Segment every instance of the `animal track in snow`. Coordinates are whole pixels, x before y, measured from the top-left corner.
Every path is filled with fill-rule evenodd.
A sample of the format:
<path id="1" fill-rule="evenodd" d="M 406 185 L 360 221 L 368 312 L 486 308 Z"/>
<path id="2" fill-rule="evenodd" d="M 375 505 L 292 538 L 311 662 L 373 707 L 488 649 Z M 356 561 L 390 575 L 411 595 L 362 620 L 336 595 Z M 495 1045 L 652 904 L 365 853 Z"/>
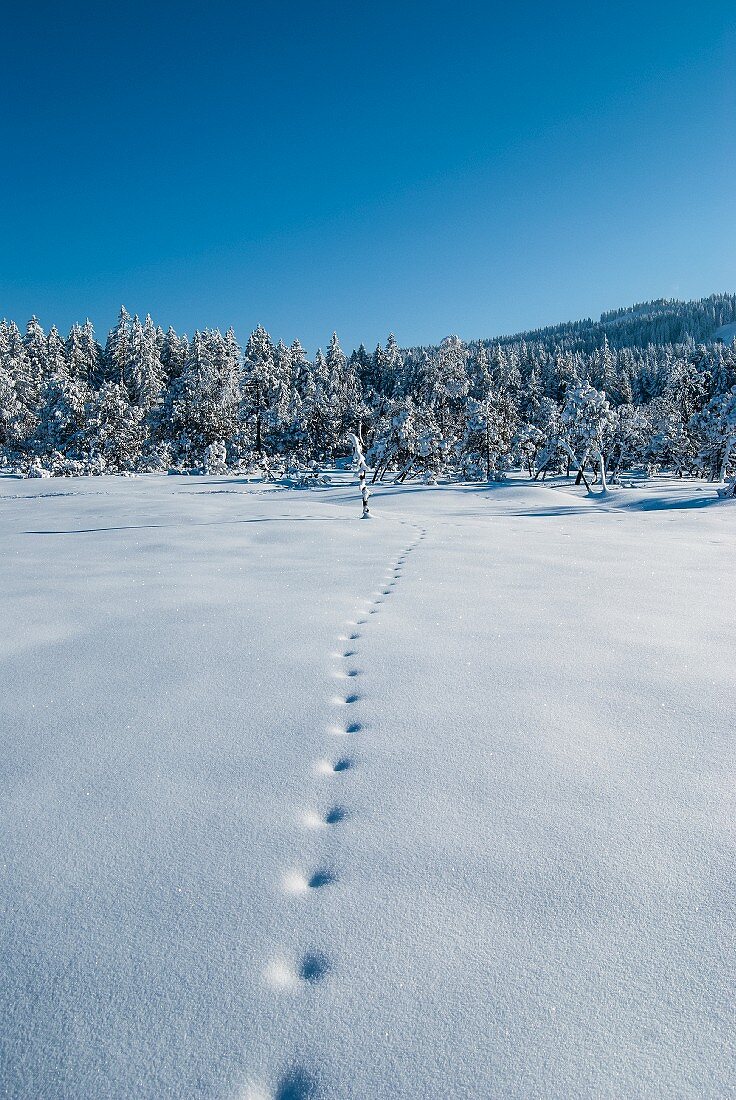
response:
<path id="1" fill-rule="evenodd" d="M 329 959 L 324 953 L 316 951 L 310 951 L 305 953 L 301 961 L 299 969 L 299 976 L 302 981 L 315 984 L 323 980 L 328 974 L 330 967 Z"/>
<path id="2" fill-rule="evenodd" d="M 334 761 L 327 759 L 318 760 L 313 768 L 316 775 L 324 777 L 333 777 L 338 776 L 343 772 L 350 770 L 356 766 L 356 761 L 350 757 L 341 757 Z"/>
<path id="3" fill-rule="evenodd" d="M 330 726 L 329 731 L 333 736 L 340 736 L 357 734 L 365 728 L 362 723 L 357 721 L 343 724 L 337 724 Z"/>
<path id="4" fill-rule="evenodd" d="M 337 883 L 337 876 L 330 868 L 322 868 L 307 876 L 299 871 L 293 871 L 284 876 L 283 883 L 283 888 L 285 892 L 293 894 L 303 894 L 311 890 L 315 890 Z"/>
<path id="5" fill-rule="evenodd" d="M 327 825 L 334 826 L 344 821 L 348 818 L 349 814 L 347 809 L 339 804 L 330 808 L 325 815 L 324 820 Z"/>
<path id="6" fill-rule="evenodd" d="M 313 873 L 307 882 L 309 889 L 319 889 L 337 883 L 337 875 L 331 870 L 326 868 L 317 871 Z"/>
<path id="7" fill-rule="evenodd" d="M 338 774 L 356 767 L 356 761 L 350 758 L 345 757 L 340 759 L 334 763 L 333 768 L 334 773 L 338 773 Z"/>
<path id="8" fill-rule="evenodd" d="M 320 1094 L 318 1080 L 308 1071 L 300 1066 L 289 1069 L 285 1075 L 280 1079 L 272 1100 L 319 1100 Z"/>
<path id="9" fill-rule="evenodd" d="M 348 816 L 347 808 L 337 805 L 330 808 L 326 813 L 322 814 L 315 810 L 308 810 L 302 816 L 302 821 L 305 827 L 311 829 L 319 829 L 336 825 L 345 820 Z"/>
<path id="10" fill-rule="evenodd" d="M 345 696 L 339 696 L 332 698 L 333 705 L 339 706 L 346 705 L 353 705 L 361 700 L 362 696 L 356 693 L 352 693 Z"/>
<path id="11" fill-rule="evenodd" d="M 354 681 L 361 675 L 361 671 L 357 669 L 335 669 L 332 674 L 333 678 L 337 680 L 348 681 Z M 339 697 L 336 697 L 333 701 L 335 705 L 339 705 L 340 701 Z"/>
<path id="12" fill-rule="evenodd" d="M 282 956 L 277 956 L 271 960 L 264 973 L 264 979 L 272 988 L 294 991 L 303 983 L 316 984 L 326 977 L 330 969 L 330 962 L 328 957 L 325 953 L 314 950 L 308 950 L 301 957 L 296 965 Z"/>
<path id="13" fill-rule="evenodd" d="M 375 589 L 366 597 L 358 601 L 352 618 L 346 621 L 343 633 L 338 635 L 337 646 L 331 655 L 334 661 L 333 676 L 339 680 L 355 680 L 364 670 L 352 664 L 352 659 L 361 660 L 354 644 L 362 637 L 359 628 L 370 622 L 370 616 L 378 614 L 380 606 L 393 591 L 403 574 L 408 555 L 417 547 L 427 532 L 423 528 L 420 533 L 385 570 Z M 310 986 L 317 986 L 331 973 L 332 965 L 327 955 L 315 949 L 309 949 L 297 960 L 274 959 L 266 971 L 266 979 L 272 987 L 296 990 Z M 324 1088 L 312 1071 L 301 1065 L 293 1064 L 287 1068 L 274 1088 L 262 1095 L 269 1100 L 321 1100 Z M 305 897 L 312 892 L 338 883 L 340 875 L 330 862 L 317 862 L 317 868 L 310 873 L 294 869 L 283 876 L 281 884 L 285 892 Z M 302 811 L 299 818 L 303 827 L 314 830 L 327 830 L 348 821 L 351 817 L 349 806 L 336 800 L 325 807 Z M 343 796 L 346 791 L 344 775 L 356 767 L 358 762 L 351 754 L 320 759 L 311 764 L 313 773 L 325 780 L 341 781 L 340 790 Z M 366 728 L 363 722 L 342 720 L 328 726 L 327 732 L 333 736 L 344 737 L 359 734 Z M 332 696 L 329 702 L 336 707 L 351 707 L 365 698 L 358 691 Z M 315 911 L 322 918 L 323 910 L 321 905 Z M 334 797 L 338 788 L 332 788 Z"/>

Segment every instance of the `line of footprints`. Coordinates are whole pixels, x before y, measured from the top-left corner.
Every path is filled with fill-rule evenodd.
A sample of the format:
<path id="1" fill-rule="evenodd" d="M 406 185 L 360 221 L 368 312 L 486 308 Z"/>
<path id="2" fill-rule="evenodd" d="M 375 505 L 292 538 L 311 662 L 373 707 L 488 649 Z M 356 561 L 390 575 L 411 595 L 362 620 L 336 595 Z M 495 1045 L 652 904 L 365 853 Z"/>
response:
<path id="1" fill-rule="evenodd" d="M 345 684 L 345 690 L 331 697 L 331 703 L 340 717 L 328 727 L 329 736 L 347 741 L 364 733 L 367 729 L 365 722 L 353 718 L 350 711 L 364 698 L 359 690 L 361 670 L 356 663 L 361 632 L 380 611 L 380 606 L 393 592 L 402 575 L 407 557 L 426 536 L 425 528 L 417 528 L 418 534 L 388 569 L 381 587 L 367 600 L 363 600 L 364 608 L 348 625 L 348 632 L 338 635 L 338 647 L 334 654 L 337 665 L 333 676 Z M 313 772 L 328 785 L 327 811 L 310 810 L 302 816 L 302 823 L 306 828 L 333 830 L 349 819 L 350 810 L 344 798 L 333 798 L 338 787 L 342 796 L 351 771 L 359 765 L 353 752 L 345 751 L 321 759 L 314 765 Z M 329 955 L 317 950 L 309 950 L 297 961 L 280 958 L 272 960 L 264 976 L 272 987 L 296 990 L 300 987 L 313 987 L 323 981 L 332 969 Z M 335 884 L 339 877 L 332 861 L 316 865 L 311 872 L 294 871 L 283 877 L 282 886 L 286 893 L 307 895 Z M 308 1100 L 319 1095 L 314 1077 L 299 1067 L 288 1072 L 273 1094 L 273 1100 Z"/>

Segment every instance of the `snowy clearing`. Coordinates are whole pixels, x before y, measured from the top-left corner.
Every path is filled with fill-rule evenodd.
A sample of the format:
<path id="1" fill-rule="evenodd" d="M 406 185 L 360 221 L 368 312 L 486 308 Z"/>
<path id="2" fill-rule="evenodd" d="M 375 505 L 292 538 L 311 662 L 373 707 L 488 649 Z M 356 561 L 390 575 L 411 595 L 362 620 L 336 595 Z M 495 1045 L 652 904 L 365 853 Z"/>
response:
<path id="1" fill-rule="evenodd" d="M 339 476 L 330 488 L 293 492 L 228 477 L 0 481 L 3 703 L 2 1094 L 12 1098 L 432 1099 L 734 1096 L 733 607 L 736 509 L 701 481 L 662 480 L 591 497 L 567 483 L 378 488 L 364 523 L 356 485 Z"/>

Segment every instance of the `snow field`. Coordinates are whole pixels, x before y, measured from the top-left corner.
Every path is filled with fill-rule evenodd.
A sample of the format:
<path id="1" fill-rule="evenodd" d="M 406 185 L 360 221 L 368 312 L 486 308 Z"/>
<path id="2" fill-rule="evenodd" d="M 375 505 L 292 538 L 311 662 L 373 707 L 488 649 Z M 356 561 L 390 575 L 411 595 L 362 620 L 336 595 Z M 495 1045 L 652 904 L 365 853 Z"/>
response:
<path id="1" fill-rule="evenodd" d="M 716 1097 L 733 1095 L 732 611 L 734 508 L 709 501 L 701 483 L 660 482 L 594 499 L 561 485 L 382 487 L 364 524 L 355 485 L 300 494 L 220 479 L 154 478 L 63 483 L 0 483 L 4 682 L 3 887 L 2 1090 L 11 1097 L 215 1097 L 269 1100 L 479 1097 Z"/>

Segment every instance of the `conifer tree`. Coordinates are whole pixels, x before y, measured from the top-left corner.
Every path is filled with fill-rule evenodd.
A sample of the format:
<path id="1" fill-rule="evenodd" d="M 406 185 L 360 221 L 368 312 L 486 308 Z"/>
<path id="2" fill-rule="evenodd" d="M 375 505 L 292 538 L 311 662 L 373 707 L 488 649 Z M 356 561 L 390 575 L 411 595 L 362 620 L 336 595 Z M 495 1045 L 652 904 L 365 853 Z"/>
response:
<path id="1" fill-rule="evenodd" d="M 127 386 L 130 356 L 131 318 L 124 306 L 121 306 L 117 323 L 108 335 L 104 353 L 105 369 L 105 380 L 113 382 L 120 386 Z"/>
<path id="2" fill-rule="evenodd" d="M 254 450 L 260 457 L 263 453 L 263 424 L 274 380 L 274 350 L 269 333 L 259 324 L 249 338 L 244 354 L 241 387 L 241 418 L 244 424 L 250 426 Z"/>

